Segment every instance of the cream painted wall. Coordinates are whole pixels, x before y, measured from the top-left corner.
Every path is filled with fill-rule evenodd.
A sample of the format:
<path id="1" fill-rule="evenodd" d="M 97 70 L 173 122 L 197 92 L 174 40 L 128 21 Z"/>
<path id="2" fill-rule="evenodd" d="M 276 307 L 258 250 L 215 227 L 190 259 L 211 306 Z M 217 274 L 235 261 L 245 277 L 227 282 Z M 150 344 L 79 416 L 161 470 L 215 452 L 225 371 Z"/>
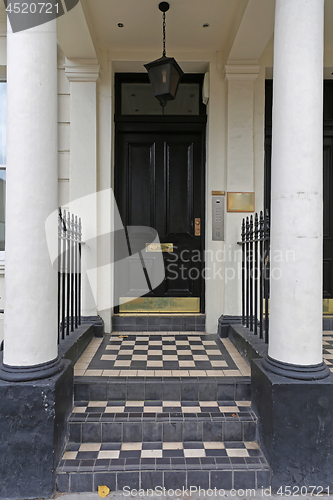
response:
<path id="1" fill-rule="evenodd" d="M 64 66 L 65 62 L 65 58 L 60 49 L 58 47 L 58 68 L 57 72 L 58 82 L 58 192 L 59 206 L 67 206 L 69 199 L 69 175 L 70 153 L 70 84 L 65 74 L 65 70 Z"/>

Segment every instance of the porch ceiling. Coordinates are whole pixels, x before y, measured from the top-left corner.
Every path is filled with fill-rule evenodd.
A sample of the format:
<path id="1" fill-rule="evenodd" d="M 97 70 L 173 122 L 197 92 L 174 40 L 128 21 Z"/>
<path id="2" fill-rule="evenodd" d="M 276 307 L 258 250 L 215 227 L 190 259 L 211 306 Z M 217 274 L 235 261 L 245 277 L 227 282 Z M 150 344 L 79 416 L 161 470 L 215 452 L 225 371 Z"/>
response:
<path id="1" fill-rule="evenodd" d="M 169 55 L 173 51 L 215 51 L 224 49 L 234 36 L 249 0 L 169 0 L 170 9 L 167 15 L 167 51 Z M 84 10 L 89 14 L 90 22 L 88 22 L 103 46 L 112 51 L 125 51 L 129 50 L 146 51 L 162 48 L 162 14 L 158 8 L 159 0 L 82 0 Z M 118 23 L 124 23 L 124 28 L 118 28 Z M 209 23 L 209 27 L 204 28 L 203 23 Z"/>

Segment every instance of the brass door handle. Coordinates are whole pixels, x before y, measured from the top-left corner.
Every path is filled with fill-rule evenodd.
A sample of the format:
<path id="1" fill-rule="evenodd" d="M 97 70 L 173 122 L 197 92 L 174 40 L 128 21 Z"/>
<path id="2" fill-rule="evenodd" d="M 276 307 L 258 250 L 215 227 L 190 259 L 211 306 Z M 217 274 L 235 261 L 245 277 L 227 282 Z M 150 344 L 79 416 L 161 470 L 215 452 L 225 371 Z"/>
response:
<path id="1" fill-rule="evenodd" d="M 173 243 L 154 243 L 148 244 L 147 242 L 146 247 L 146 252 L 166 252 L 170 253 L 173 252 Z"/>
<path id="2" fill-rule="evenodd" d="M 195 218 L 195 236 L 200 236 L 201 234 L 201 219 L 199 218 Z"/>

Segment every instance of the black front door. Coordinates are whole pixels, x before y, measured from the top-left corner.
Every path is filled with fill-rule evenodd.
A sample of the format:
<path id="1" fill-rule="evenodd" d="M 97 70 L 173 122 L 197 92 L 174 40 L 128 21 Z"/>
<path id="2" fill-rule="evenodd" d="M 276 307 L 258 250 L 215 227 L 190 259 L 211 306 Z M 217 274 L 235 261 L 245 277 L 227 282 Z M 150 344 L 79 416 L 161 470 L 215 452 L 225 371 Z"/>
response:
<path id="1" fill-rule="evenodd" d="M 204 275 L 204 187 L 205 183 L 204 170 L 204 126 L 186 127 L 186 124 L 151 124 L 143 127 L 138 124 L 132 124 L 131 130 L 117 130 L 116 142 L 115 189 L 116 200 L 124 227 L 144 226 L 153 228 L 157 231 L 163 252 L 165 278 L 156 288 L 152 285 L 146 271 L 147 288 L 131 283 L 131 269 L 143 263 L 142 255 L 152 252 L 148 257 L 153 257 L 154 246 L 146 244 L 141 253 L 131 256 L 126 266 L 117 269 L 123 274 L 114 277 L 121 281 L 127 297 L 145 296 L 134 308 L 120 306 L 120 312 L 132 311 L 149 312 L 203 312 Z"/>

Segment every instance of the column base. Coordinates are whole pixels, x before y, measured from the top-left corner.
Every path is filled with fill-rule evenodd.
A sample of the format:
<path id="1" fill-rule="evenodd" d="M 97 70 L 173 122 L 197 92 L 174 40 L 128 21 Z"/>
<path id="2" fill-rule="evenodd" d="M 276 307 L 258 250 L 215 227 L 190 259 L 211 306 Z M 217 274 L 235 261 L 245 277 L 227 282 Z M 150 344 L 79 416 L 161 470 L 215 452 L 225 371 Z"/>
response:
<path id="1" fill-rule="evenodd" d="M 22 367 L 10 366 L 3 363 L 1 354 L 0 363 L 0 380 L 9 381 L 23 381 L 38 380 L 51 377 L 58 373 L 62 369 L 61 361 L 58 357 L 51 361 L 44 363 L 32 366 Z"/>
<path id="2" fill-rule="evenodd" d="M 261 359 L 254 359 L 251 364 L 252 398 L 252 406 L 258 417 L 258 428 L 260 444 L 272 471 L 272 490 L 278 493 L 280 486 L 300 487 L 323 486 L 323 493 L 327 493 L 326 487 L 333 488 L 333 456 L 332 452 L 333 442 L 333 408 L 331 402 L 333 398 L 333 373 L 324 379 L 310 380 L 303 380 L 285 377 L 266 370 Z M 319 489 L 314 492 L 319 494 Z"/>
<path id="3" fill-rule="evenodd" d="M 11 499 L 50 498 L 55 492 L 56 469 L 61 459 L 68 437 L 68 419 L 73 406 L 73 367 L 70 361 L 62 360 L 59 364 L 61 369 L 55 374 L 47 378 L 24 381 L 6 381 L 0 380 L 0 441 L 1 445 L 0 464 L 0 499 Z"/>
<path id="4" fill-rule="evenodd" d="M 324 362 L 316 365 L 307 365 L 309 366 L 296 365 L 279 361 L 274 359 L 267 355 L 262 361 L 262 365 L 266 370 L 281 376 L 294 379 L 301 380 L 318 380 L 323 379 L 329 377 L 331 372 L 327 366 Z"/>

